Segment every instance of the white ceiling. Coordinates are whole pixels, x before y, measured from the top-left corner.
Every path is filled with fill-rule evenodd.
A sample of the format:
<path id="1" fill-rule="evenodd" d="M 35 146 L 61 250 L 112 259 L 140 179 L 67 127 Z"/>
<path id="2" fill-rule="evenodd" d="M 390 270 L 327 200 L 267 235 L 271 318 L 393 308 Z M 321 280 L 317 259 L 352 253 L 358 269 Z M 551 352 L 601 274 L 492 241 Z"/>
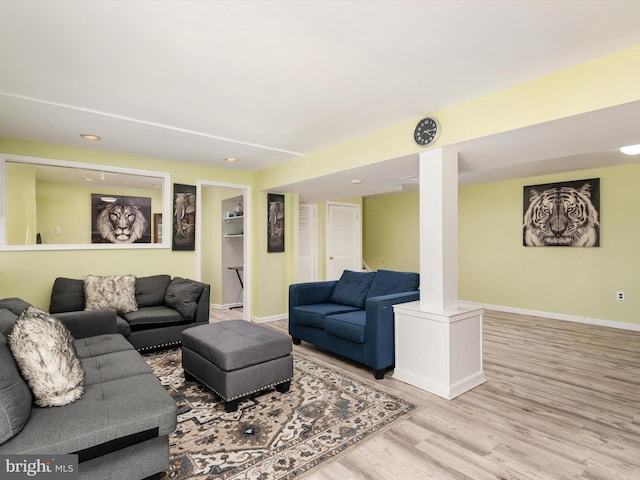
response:
<path id="1" fill-rule="evenodd" d="M 97 149 L 242 170 L 257 171 L 425 114 L 640 43 L 640 1 L 241 1 L 0 1 L 0 136 Z M 459 145 L 461 182 L 473 182 L 525 174 L 537 174 L 594 159 L 574 155 L 611 150 L 621 136 L 628 143 L 640 143 L 639 134 L 625 127 L 629 118 L 638 118 L 640 105 L 634 104 L 625 110 L 602 112 Z M 308 199 L 344 198 L 360 191 L 370 194 L 401 188 L 417 173 L 417 159 L 409 157 L 295 186 L 282 186 L 282 191 L 303 191 Z M 98 133 L 103 141 L 90 143 L 79 138 L 80 133 Z M 594 126 L 598 114 L 608 118 L 607 129 Z M 333 193 L 337 177 L 351 188 Z M 236 164 L 225 164 L 224 157 L 238 157 Z M 355 177 L 364 180 L 358 187 L 350 183 Z"/>

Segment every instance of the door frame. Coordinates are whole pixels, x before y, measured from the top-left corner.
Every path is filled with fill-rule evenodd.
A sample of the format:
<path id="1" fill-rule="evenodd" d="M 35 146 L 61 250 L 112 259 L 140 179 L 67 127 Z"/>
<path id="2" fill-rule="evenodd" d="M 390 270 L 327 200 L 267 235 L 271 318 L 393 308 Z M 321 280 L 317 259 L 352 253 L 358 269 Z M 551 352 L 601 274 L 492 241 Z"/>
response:
<path id="1" fill-rule="evenodd" d="M 250 322 L 252 318 L 252 306 L 251 302 L 252 296 L 252 249 L 251 251 L 252 225 L 252 193 L 251 186 L 242 184 L 234 184 L 230 183 L 206 180 L 197 180 L 196 189 L 196 225 L 202 225 L 201 219 L 202 217 L 202 187 L 216 187 L 236 189 L 242 191 L 243 201 L 243 210 L 244 232 L 243 240 L 244 258 L 243 281 L 244 286 L 243 291 L 243 319 Z M 201 266 L 202 257 L 201 253 L 202 237 L 202 228 L 197 228 L 195 243 L 196 251 L 196 279 L 201 280 L 202 271 Z"/>

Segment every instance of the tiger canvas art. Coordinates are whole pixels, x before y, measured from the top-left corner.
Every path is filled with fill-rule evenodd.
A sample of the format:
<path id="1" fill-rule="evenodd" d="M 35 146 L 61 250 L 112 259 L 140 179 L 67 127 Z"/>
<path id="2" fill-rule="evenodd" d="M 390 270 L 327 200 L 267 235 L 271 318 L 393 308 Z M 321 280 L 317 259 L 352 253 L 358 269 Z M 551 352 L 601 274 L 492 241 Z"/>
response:
<path id="1" fill-rule="evenodd" d="M 600 223 L 599 219 L 600 201 L 600 192 L 599 179 L 586 179 L 577 181 L 529 186 L 524 186 L 523 229 L 523 246 L 530 246 L 598 247 L 600 243 Z"/>
<path id="2" fill-rule="evenodd" d="M 148 219 L 151 213 L 151 199 L 143 197 L 129 197 L 92 194 L 92 243 L 112 243 L 116 244 L 151 243 L 151 237 Z"/>

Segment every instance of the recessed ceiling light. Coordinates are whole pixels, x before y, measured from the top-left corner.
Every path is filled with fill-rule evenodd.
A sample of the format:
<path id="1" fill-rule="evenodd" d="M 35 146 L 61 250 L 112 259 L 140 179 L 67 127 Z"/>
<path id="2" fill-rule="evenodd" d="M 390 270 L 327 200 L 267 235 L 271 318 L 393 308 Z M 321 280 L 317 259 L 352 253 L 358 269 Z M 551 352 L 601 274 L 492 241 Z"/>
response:
<path id="1" fill-rule="evenodd" d="M 86 177 L 82 179 L 85 181 L 90 182 L 96 181 L 95 180 L 95 179 L 87 177 Z"/>
<path id="2" fill-rule="evenodd" d="M 234 163 L 238 161 L 238 159 L 233 157 L 229 157 L 225 158 L 225 160 L 227 163 Z"/>
<path id="3" fill-rule="evenodd" d="M 620 149 L 621 152 L 627 155 L 636 155 L 640 154 L 640 144 L 638 145 L 634 145 L 622 147 Z"/>
<path id="4" fill-rule="evenodd" d="M 361 184 L 362 182 L 362 180 L 360 179 L 355 179 L 351 180 L 351 183 L 354 184 Z"/>
<path id="5" fill-rule="evenodd" d="M 97 135 L 91 134 L 80 134 L 81 138 L 92 141 L 97 141 L 101 140 L 101 137 Z"/>

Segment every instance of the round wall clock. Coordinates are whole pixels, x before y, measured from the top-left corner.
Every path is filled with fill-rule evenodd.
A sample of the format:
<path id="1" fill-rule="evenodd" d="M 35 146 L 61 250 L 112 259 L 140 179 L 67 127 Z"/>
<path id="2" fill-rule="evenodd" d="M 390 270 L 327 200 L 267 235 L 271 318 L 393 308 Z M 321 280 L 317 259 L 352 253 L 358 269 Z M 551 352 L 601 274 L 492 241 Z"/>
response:
<path id="1" fill-rule="evenodd" d="M 426 146 L 430 144 L 435 141 L 440 132 L 440 127 L 439 123 L 436 118 L 428 117 L 421 120 L 417 125 L 414 131 L 414 139 L 417 144 L 422 146 Z"/>

